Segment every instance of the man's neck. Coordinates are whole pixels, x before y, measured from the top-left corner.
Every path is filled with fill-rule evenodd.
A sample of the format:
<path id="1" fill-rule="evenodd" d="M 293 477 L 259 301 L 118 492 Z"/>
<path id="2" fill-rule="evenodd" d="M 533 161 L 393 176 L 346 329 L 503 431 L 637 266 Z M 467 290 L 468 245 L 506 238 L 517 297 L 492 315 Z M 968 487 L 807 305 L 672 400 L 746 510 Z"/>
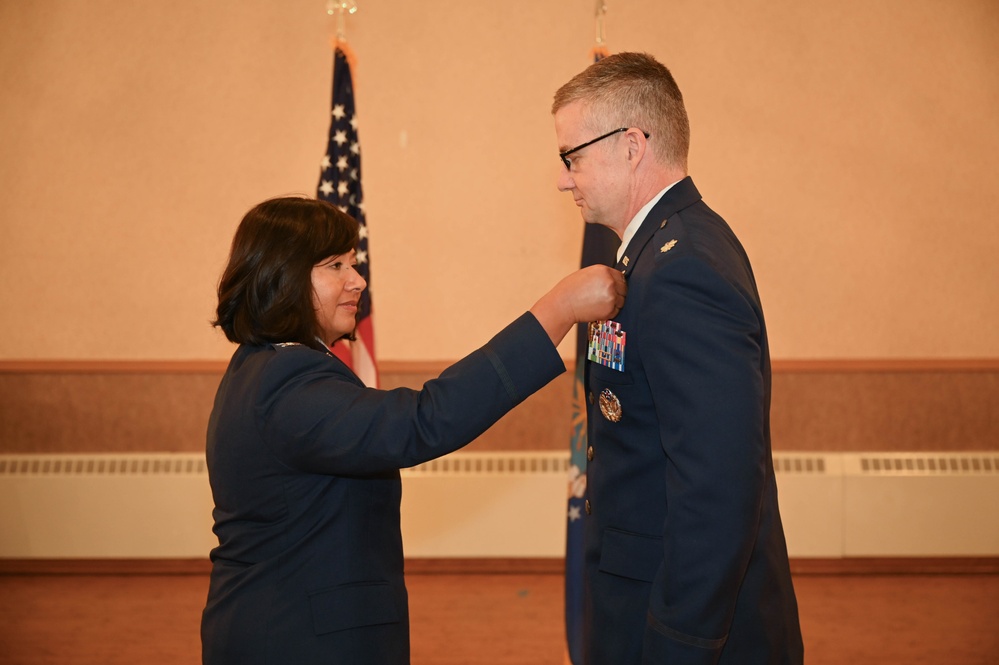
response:
<path id="1" fill-rule="evenodd" d="M 629 202 L 626 213 L 622 217 L 619 228 L 613 229 L 618 236 L 622 237 L 627 226 L 637 213 L 650 201 L 654 198 L 666 187 L 683 179 L 686 175 L 685 170 L 678 168 L 659 168 L 636 182 L 629 195 Z"/>

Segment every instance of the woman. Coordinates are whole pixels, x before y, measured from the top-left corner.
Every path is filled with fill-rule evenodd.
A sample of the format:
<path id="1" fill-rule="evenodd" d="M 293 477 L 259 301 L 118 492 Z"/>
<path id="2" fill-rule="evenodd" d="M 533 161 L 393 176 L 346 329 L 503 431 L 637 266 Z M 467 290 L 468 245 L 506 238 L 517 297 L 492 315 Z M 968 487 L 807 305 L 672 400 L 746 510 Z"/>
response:
<path id="1" fill-rule="evenodd" d="M 518 403 L 565 370 L 555 346 L 576 322 L 610 318 L 623 306 L 624 282 L 619 272 L 600 266 L 572 273 L 493 339 L 420 389 L 370 390 L 327 347 L 353 334 L 358 299 L 366 284 L 356 270 L 357 222 L 323 201 L 282 197 L 261 203 L 246 214 L 234 236 L 229 262 L 220 282 L 216 324 L 238 347 L 220 384 L 208 426 L 207 459 L 215 507 L 213 514 L 219 545 L 210 552 L 213 568 L 202 623 L 203 662 L 207 664 L 409 663 L 408 609 L 400 526 L 400 470 L 454 451 L 471 441 Z"/>

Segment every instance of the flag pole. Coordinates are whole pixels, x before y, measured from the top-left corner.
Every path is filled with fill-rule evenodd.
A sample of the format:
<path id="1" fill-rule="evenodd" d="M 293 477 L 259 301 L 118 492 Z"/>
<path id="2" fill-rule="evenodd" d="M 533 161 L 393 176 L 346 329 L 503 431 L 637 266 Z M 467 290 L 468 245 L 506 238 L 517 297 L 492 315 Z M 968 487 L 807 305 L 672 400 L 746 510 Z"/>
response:
<path id="1" fill-rule="evenodd" d="M 605 32 L 605 19 L 608 7 L 605 0 L 596 0 L 595 13 L 595 45 L 591 54 L 594 60 L 608 56 L 609 52 L 606 47 Z"/>
<path id="2" fill-rule="evenodd" d="M 346 15 L 354 15 L 357 11 L 357 3 L 353 0 L 327 0 L 327 14 L 335 17 L 335 31 L 331 39 L 331 48 L 335 51 L 339 49 L 347 60 L 351 70 L 356 72 L 356 58 L 353 51 L 347 43 L 346 28 Z M 352 83 L 356 91 L 356 79 Z"/>
<path id="3" fill-rule="evenodd" d="M 595 16 L 596 30 L 596 44 L 597 48 L 602 48 L 605 42 L 604 35 L 604 20 L 607 10 L 605 0 L 596 0 Z"/>

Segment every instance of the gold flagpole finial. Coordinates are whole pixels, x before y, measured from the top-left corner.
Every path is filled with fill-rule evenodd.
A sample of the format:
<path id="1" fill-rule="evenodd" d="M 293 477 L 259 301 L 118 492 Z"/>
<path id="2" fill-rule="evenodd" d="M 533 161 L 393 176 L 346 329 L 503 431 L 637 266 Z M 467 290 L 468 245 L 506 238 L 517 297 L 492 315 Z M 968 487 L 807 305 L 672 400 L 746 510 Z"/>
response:
<path id="1" fill-rule="evenodd" d="M 345 11 L 348 14 L 354 14 L 357 10 L 357 3 L 353 0 L 327 0 L 327 14 L 331 16 L 336 15 L 336 41 L 342 43 L 346 43 Z"/>
<path id="2" fill-rule="evenodd" d="M 604 31 L 604 20 L 607 10 L 607 6 L 605 0 L 596 0 L 595 14 L 596 30 L 596 44 L 598 48 L 603 46 L 605 42 Z"/>

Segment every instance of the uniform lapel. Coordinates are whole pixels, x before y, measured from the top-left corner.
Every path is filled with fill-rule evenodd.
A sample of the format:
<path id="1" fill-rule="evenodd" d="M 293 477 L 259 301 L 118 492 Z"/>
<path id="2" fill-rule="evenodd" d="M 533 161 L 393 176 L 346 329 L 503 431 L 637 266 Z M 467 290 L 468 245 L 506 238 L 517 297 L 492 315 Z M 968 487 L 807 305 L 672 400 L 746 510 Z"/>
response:
<path id="1" fill-rule="evenodd" d="M 651 210 L 630 242 L 624 254 L 616 267 L 621 270 L 627 279 L 637 262 L 638 258 L 655 233 L 666 225 L 668 218 L 685 208 L 699 201 L 701 197 L 691 178 L 687 176 L 667 191 L 656 205 Z"/>

